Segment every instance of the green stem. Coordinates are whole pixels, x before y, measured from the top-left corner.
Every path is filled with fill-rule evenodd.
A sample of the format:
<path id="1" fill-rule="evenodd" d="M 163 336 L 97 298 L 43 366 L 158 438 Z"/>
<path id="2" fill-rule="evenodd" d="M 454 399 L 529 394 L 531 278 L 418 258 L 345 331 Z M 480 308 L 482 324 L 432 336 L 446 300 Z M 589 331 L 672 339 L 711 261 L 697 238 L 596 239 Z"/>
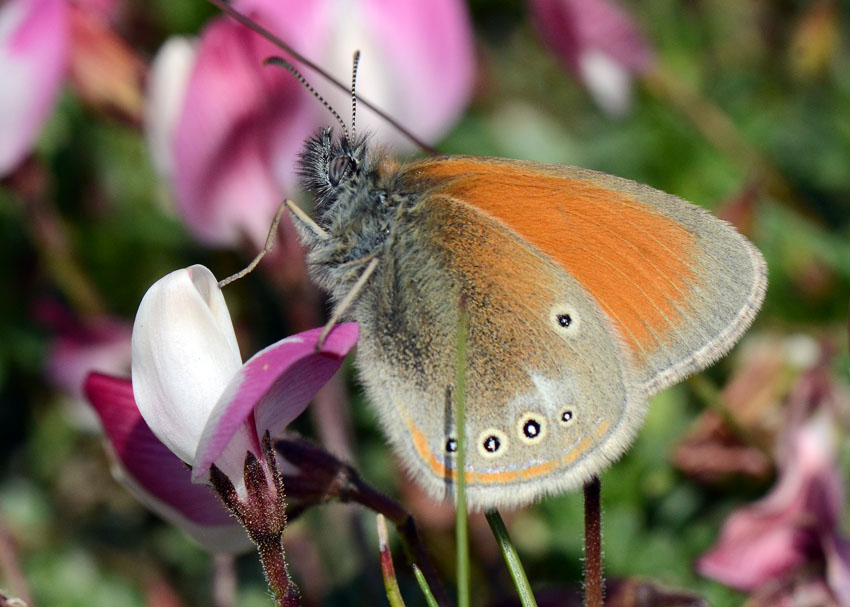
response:
<path id="1" fill-rule="evenodd" d="M 468 524 L 465 485 L 465 461 L 466 457 L 465 424 L 466 368 L 468 318 L 465 306 L 461 305 L 457 341 L 457 375 L 456 379 L 457 433 L 456 525 L 457 563 L 458 607 L 469 607 L 470 597 L 468 529 Z"/>
<path id="2" fill-rule="evenodd" d="M 428 607 L 439 607 L 439 604 L 428 583 L 425 576 L 420 568 L 415 563 L 412 566 L 415 577 L 425 598 Z"/>
<path id="3" fill-rule="evenodd" d="M 514 583 L 522 606 L 527 607 L 538 607 L 533 594 L 527 577 L 514 546 L 510 538 L 506 527 L 498 511 L 492 510 L 485 513 L 489 525 L 494 534 Z"/>

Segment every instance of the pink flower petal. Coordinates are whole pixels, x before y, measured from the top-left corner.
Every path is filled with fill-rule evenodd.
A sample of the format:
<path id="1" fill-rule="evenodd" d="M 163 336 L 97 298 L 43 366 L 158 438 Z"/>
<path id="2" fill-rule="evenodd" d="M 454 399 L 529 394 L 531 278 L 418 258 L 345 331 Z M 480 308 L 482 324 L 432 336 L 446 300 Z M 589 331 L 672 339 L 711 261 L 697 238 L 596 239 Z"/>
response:
<path id="1" fill-rule="evenodd" d="M 823 546 L 826 563 L 826 580 L 839 605 L 850 605 L 850 543 L 834 533 L 829 533 L 823 540 Z"/>
<path id="2" fill-rule="evenodd" d="M 530 0 L 533 21 L 544 40 L 564 66 L 588 88 L 601 107 L 612 114 L 621 114 L 628 108 L 632 76 L 647 71 L 654 61 L 652 50 L 632 17 L 621 7 L 610 0 Z"/>
<path id="3" fill-rule="evenodd" d="M 66 308 L 53 302 L 43 302 L 37 306 L 35 313 L 41 323 L 48 328 L 52 335 L 48 351 L 46 373 L 49 381 L 74 400 L 83 399 L 83 384 L 87 375 L 94 370 L 118 374 L 128 373 L 130 369 L 130 348 L 131 326 L 125 320 L 109 317 L 100 317 L 88 319 L 75 318 Z"/>
<path id="4" fill-rule="evenodd" d="M 436 141 L 454 125 L 466 108 L 472 95 L 476 66 L 473 32 L 464 3 L 457 0 L 432 0 L 428 2 L 383 0 L 369 0 L 357 4 L 357 8 L 336 21 L 336 33 L 325 51 L 325 61 L 345 83 L 350 78 L 352 53 L 356 48 L 362 51 L 357 90 L 426 141 Z M 411 148 L 410 143 L 382 120 L 363 109 L 357 118 L 362 130 L 377 133 L 380 140 Z M 340 105 L 344 103 L 343 97 L 338 97 Z"/>
<path id="5" fill-rule="evenodd" d="M 68 58 L 67 0 L 10 0 L 0 5 L 0 99 L 0 178 L 15 169 L 28 153 L 53 107 L 63 79 Z"/>
<path id="6" fill-rule="evenodd" d="M 765 516 L 757 512 L 742 510 L 732 515 L 725 525 L 718 543 L 697 562 L 697 570 L 703 575 L 741 590 L 755 590 L 769 580 L 781 577 L 807 560 L 808 556 L 814 549 L 812 538 L 808 532 L 795 526 L 793 521 L 782 517 Z"/>
<path id="7" fill-rule="evenodd" d="M 100 418 L 116 460 L 117 468 L 113 473 L 141 501 L 168 521 L 182 528 L 199 543 L 211 551 L 240 552 L 249 548 L 251 544 L 241 526 L 229 515 L 213 492 L 208 487 L 192 484 L 190 477 L 191 473 L 183 462 L 155 437 L 145 422 L 135 404 L 131 382 L 125 379 L 95 373 L 88 376 L 85 386 L 86 394 Z"/>
<path id="8" fill-rule="evenodd" d="M 83 10 L 96 16 L 105 22 L 114 23 L 126 8 L 124 0 L 74 0 L 75 5 Z"/>
<path id="9" fill-rule="evenodd" d="M 204 477 L 213 461 L 219 464 L 220 457 L 236 432 L 243 427 L 253 412 L 257 437 L 261 437 L 265 432 L 278 433 L 304 410 L 318 390 L 332 377 L 358 339 L 359 331 L 355 323 L 345 323 L 335 327 L 328 336 L 320 352 L 316 352 L 315 347 L 322 328 L 309 330 L 284 339 L 258 352 L 247 362 L 228 386 L 211 415 L 203 433 L 195 459 L 193 479 Z"/>
<path id="10" fill-rule="evenodd" d="M 530 0 L 533 18 L 545 41 L 553 48 L 557 57 L 573 71 L 577 73 L 579 56 L 591 48 L 600 50 L 631 71 L 639 73 L 649 68 L 654 60 L 653 52 L 631 15 L 624 9 L 610 0 Z"/>
<path id="11" fill-rule="evenodd" d="M 697 568 L 702 574 L 742 590 L 755 590 L 767 582 L 783 577 L 801 565 L 823 553 L 822 537 L 833 537 L 839 513 L 843 511 L 843 494 L 834 459 L 833 419 L 830 415 L 819 413 L 791 433 L 782 462 L 783 466 L 777 483 L 768 495 L 754 504 L 740 509 L 731 515 L 724 525 L 718 543 L 698 561 Z M 840 581 L 843 570 L 839 568 L 836 576 Z"/>
<path id="12" fill-rule="evenodd" d="M 334 2 L 326 0 L 316 0 L 309 2 L 297 0 L 234 0 L 233 4 L 236 9 L 269 30 L 306 57 L 317 59 L 332 32 L 329 26 L 334 14 Z M 282 55 L 279 47 L 269 46 L 270 55 Z"/>
<path id="13" fill-rule="evenodd" d="M 291 181 L 298 150 L 314 126 L 316 103 L 287 71 L 265 66 L 261 63 L 267 56 L 280 53 L 278 49 L 254 33 L 228 19 L 219 19 L 210 24 L 202 35 L 174 134 L 174 178 L 178 207 L 188 227 L 201 241 L 214 246 L 233 246 L 248 238 L 258 246 L 264 242 L 272 218 L 282 199 L 284 184 Z"/>
<path id="14" fill-rule="evenodd" d="M 343 12 L 331 0 L 304 2 L 297 0 L 239 0 L 236 5 L 346 85 L 350 82 L 354 50 L 361 50 L 361 61 L 358 76 L 358 90 L 361 94 L 426 141 L 436 141 L 452 127 L 466 107 L 471 96 L 476 68 L 473 33 L 464 2 L 457 0 L 433 0 L 426 3 L 409 0 L 400 1 L 370 0 L 352 4 Z M 413 145 L 392 127 L 361 105 L 357 118 L 358 132 L 372 132 L 378 141 L 409 149 Z M 350 96 L 317 77 L 305 72 L 311 82 L 349 124 Z M 318 123 L 335 125 L 335 121 L 316 101 L 312 101 Z M 302 31 L 293 31 L 292 23 L 297 23 Z"/>

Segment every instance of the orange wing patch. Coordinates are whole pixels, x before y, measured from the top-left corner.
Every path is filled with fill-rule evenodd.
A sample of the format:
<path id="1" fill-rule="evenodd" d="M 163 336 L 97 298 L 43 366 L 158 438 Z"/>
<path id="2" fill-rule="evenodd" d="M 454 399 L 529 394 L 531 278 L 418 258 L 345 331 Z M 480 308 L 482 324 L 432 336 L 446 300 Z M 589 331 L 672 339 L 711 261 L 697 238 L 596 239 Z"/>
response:
<path id="1" fill-rule="evenodd" d="M 607 434 L 610 427 L 609 422 L 605 422 L 595 429 L 593 437 L 587 437 L 563 456 L 550 459 L 538 464 L 528 465 L 515 470 L 507 470 L 496 472 L 465 472 L 464 477 L 465 482 L 470 485 L 507 484 L 530 480 L 553 473 L 560 468 L 568 468 L 573 462 L 586 453 Z M 414 446 L 420 458 L 437 477 L 457 483 L 458 475 L 457 469 L 447 466 L 437 458 L 429 446 L 426 437 L 415 423 L 405 416 L 405 421 L 413 439 Z"/>
<path id="2" fill-rule="evenodd" d="M 499 220 L 554 261 L 580 282 L 614 322 L 634 353 L 648 355 L 664 343 L 688 311 L 687 295 L 694 275 L 689 263 L 696 249 L 695 236 L 683 226 L 630 196 L 586 181 L 554 176 L 507 164 L 467 159 L 424 162 L 415 166 L 414 179 L 433 179 L 436 190 L 463 201 Z"/>

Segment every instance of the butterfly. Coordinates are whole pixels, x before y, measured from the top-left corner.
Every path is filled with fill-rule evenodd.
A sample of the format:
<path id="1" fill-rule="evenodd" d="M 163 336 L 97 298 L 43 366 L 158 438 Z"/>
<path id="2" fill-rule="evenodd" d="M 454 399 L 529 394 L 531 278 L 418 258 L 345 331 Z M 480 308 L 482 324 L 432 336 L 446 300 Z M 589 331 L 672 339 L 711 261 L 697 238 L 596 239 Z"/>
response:
<path id="1" fill-rule="evenodd" d="M 730 225 L 682 199 L 632 181 L 576 167 L 472 156 L 434 156 L 403 164 L 372 148 L 365 138 L 324 129 L 306 142 L 299 164 L 304 188 L 316 197 L 312 217 L 291 204 L 312 277 L 336 304 L 336 316 L 358 321 L 362 330 L 355 364 L 388 439 L 412 476 L 435 498 L 453 498 L 458 477 L 455 402 L 457 336 L 463 300 L 468 325 L 466 378 L 466 495 L 471 509 L 519 507 L 581 485 L 625 453 L 640 428 L 650 396 L 713 363 L 733 346 L 756 316 L 766 289 L 766 265 L 759 251 Z"/>

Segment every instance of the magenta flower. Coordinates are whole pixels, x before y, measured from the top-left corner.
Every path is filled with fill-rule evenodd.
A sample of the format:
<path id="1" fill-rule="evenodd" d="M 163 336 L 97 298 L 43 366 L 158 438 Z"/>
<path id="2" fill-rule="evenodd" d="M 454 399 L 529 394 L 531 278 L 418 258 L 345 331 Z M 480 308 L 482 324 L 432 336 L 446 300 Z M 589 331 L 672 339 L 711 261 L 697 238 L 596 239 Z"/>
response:
<path id="1" fill-rule="evenodd" d="M 630 106 L 632 81 L 634 76 L 646 72 L 654 61 L 652 50 L 632 17 L 622 8 L 610 0 L 529 0 L 533 20 L 543 39 L 559 60 L 589 91 L 598 105 L 610 115 L 623 115 Z"/>
<path id="2" fill-rule="evenodd" d="M 283 196 L 295 190 L 294 166 L 305 138 L 320 126 L 334 122 L 326 110 L 286 70 L 261 64 L 266 57 L 283 54 L 280 49 L 231 20 L 220 18 L 210 23 L 196 43 L 165 44 L 154 64 L 148 94 L 147 129 L 155 166 L 170 180 L 181 219 L 198 239 L 211 246 L 234 246 L 246 240 L 257 246 L 264 241 L 270 220 Z M 343 15 L 330 0 L 303 2 L 295 0 L 240 0 L 235 6 L 345 82 L 350 82 L 352 54 L 357 48 L 363 52 L 357 90 L 426 140 L 432 141 L 443 135 L 459 117 L 471 95 L 474 71 L 474 49 L 471 29 L 462 2 L 455 0 L 391 3 L 371 1 L 354 4 Z M 357 123 L 383 142 L 400 140 L 392 128 L 362 110 Z M 323 93 L 346 119 L 351 100 L 305 70 L 313 85 Z"/>
<path id="3" fill-rule="evenodd" d="M 838 534 L 839 521 L 844 509 L 843 487 L 835 459 L 834 419 L 822 411 L 791 432 L 781 464 L 780 474 L 776 485 L 765 498 L 732 514 L 725 524 L 717 544 L 698 560 L 697 569 L 704 575 L 741 590 L 757 590 L 769 582 L 781 580 L 805 564 L 817 560 L 824 560 L 826 580 L 839 605 L 850 605 L 850 545 Z"/>
<path id="4" fill-rule="evenodd" d="M 190 473 L 185 464 L 157 439 L 143 419 L 135 402 L 131 380 L 94 373 L 86 379 L 85 391 L 103 426 L 113 458 L 113 475 L 145 505 L 171 523 L 181 528 L 198 543 L 210 551 L 236 553 L 246 551 L 252 544 L 239 522 L 232 518 L 216 495 L 207 487 L 190 482 Z"/>
<path id="5" fill-rule="evenodd" d="M 27 156 L 55 102 L 65 73 L 68 51 L 67 0 L 10 0 L 0 5 L 0 93 L 0 177 L 10 173 Z"/>
<path id="6" fill-rule="evenodd" d="M 210 507 L 209 500 L 196 501 L 199 487 L 214 499 L 214 493 L 193 483 L 211 483 L 211 468 L 229 483 L 239 499 L 250 501 L 257 478 L 246 488 L 247 464 L 264 471 L 271 492 L 276 495 L 276 471 L 263 445 L 263 436 L 279 434 L 307 405 L 318 390 L 333 376 L 358 337 L 357 325 L 349 323 L 336 326 L 318 352 L 316 348 L 320 328 L 286 338 L 258 352 L 243 365 L 226 304 L 213 275 L 204 266 L 195 266 L 168 274 L 149 289 L 142 301 L 134 325 L 132 344 L 132 394 L 129 381 L 97 375 L 88 378 L 87 393 L 100 416 L 123 473 L 121 477 L 142 500 L 205 544 L 231 550 L 245 547 L 241 542 L 233 543 L 229 525 L 223 525 L 219 509 Z"/>

